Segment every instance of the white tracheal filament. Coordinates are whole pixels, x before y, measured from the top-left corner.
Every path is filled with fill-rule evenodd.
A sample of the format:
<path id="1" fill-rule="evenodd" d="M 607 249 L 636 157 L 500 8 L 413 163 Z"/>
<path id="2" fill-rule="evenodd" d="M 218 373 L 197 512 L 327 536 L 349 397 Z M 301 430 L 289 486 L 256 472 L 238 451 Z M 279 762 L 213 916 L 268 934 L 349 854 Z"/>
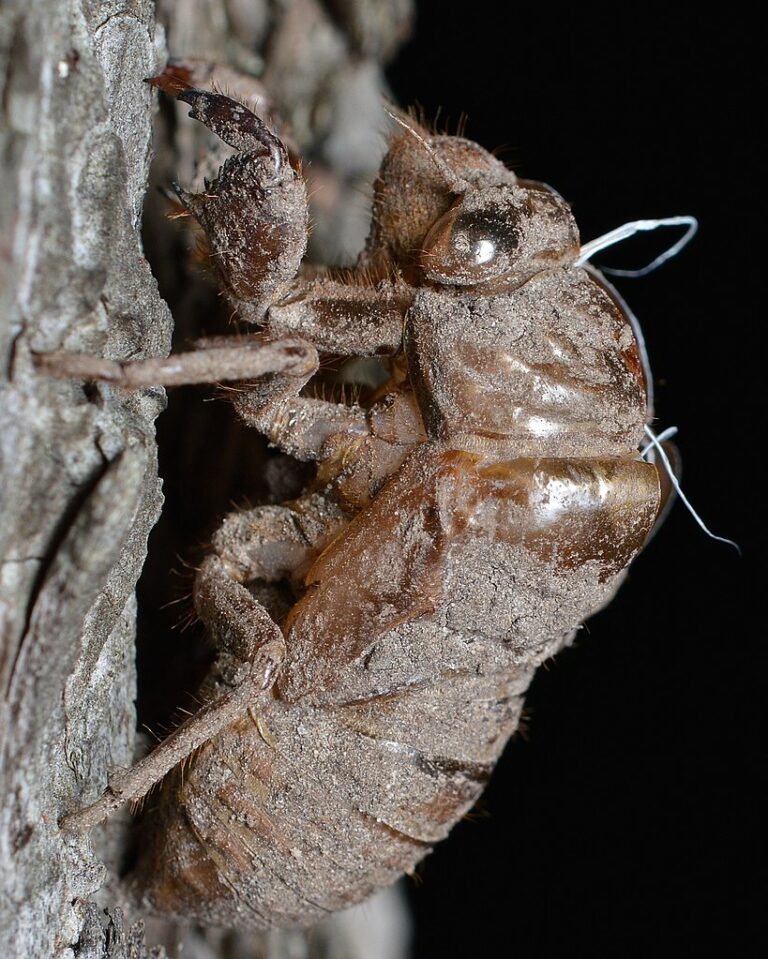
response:
<path id="1" fill-rule="evenodd" d="M 703 531 L 711 538 L 717 541 L 733 546 L 741 556 L 741 549 L 737 543 L 727 538 L 719 536 L 711 532 L 683 492 L 681 486 L 662 444 L 666 440 L 676 435 L 678 431 L 676 427 L 669 427 L 657 436 L 647 424 L 643 429 L 650 440 L 641 451 L 641 455 L 650 462 L 654 462 L 653 455 L 658 454 L 672 485 L 681 501 Z"/>
<path id="2" fill-rule="evenodd" d="M 635 270 L 629 270 L 601 267 L 601 271 L 611 275 L 629 277 L 639 277 L 647 275 L 678 254 L 690 241 L 698 230 L 698 222 L 694 216 L 682 215 L 672 217 L 631 221 L 581 246 L 581 254 L 575 265 L 580 266 L 589 261 L 600 251 L 610 247 L 641 232 L 654 231 L 659 228 L 684 226 L 688 228 L 680 239 L 646 266 Z"/>

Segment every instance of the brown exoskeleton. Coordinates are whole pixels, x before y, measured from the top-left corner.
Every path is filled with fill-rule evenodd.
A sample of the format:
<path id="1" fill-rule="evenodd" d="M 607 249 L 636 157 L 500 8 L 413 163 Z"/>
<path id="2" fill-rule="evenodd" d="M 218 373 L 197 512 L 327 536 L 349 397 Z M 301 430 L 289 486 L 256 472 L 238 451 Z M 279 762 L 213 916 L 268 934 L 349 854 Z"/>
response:
<path id="1" fill-rule="evenodd" d="M 163 360 L 127 365 L 81 357 L 49 361 L 61 373 L 103 378 L 120 385 L 237 380 L 233 403 L 239 415 L 291 456 L 318 464 L 314 483 L 294 502 L 233 513 L 225 519 L 195 580 L 194 605 L 221 652 L 201 695 L 205 705 L 139 764 L 114 776 L 100 801 L 63 819 L 63 828 L 83 831 L 169 773 L 139 866 L 145 904 L 156 910 L 215 924 L 257 928 L 306 922 L 362 899 L 412 868 L 474 803 L 520 717 L 522 698 L 538 664 L 564 646 L 582 621 L 609 601 L 658 518 L 660 475 L 638 452 L 647 416 L 644 367 L 630 320 L 608 288 L 576 264 L 581 250 L 576 224 L 564 199 L 544 184 L 520 180 L 499 161 L 466 138 L 432 135 L 410 123 L 393 139 L 376 184 L 370 238 L 354 270 L 301 273 L 307 230 L 305 183 L 280 140 L 250 110 L 220 94 L 189 90 L 180 95 L 196 117 L 237 150 L 203 193 L 179 193 L 208 236 L 227 294 L 243 319 L 260 325 L 262 334 Z M 345 405 L 315 398 L 304 389 L 318 369 L 319 355 L 378 358 L 390 378 L 363 402 Z M 285 617 L 276 619 L 254 595 L 262 583 L 290 583 L 296 601 Z"/>

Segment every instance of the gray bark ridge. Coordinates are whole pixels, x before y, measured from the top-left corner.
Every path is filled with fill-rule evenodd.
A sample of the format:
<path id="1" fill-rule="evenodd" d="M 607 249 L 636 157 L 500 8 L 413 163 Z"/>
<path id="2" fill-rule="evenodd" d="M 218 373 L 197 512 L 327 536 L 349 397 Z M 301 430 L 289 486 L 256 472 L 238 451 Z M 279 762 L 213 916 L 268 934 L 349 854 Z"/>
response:
<path id="1" fill-rule="evenodd" d="M 126 931 L 116 910 L 106 920 L 87 902 L 103 883 L 105 871 L 87 839 L 63 838 L 56 820 L 102 789 L 109 766 L 131 763 L 134 740 L 134 588 L 146 554 L 146 541 L 161 506 L 153 422 L 165 403 L 160 389 L 132 393 L 45 378 L 34 369 L 34 354 L 63 348 L 123 359 L 168 354 L 172 321 L 142 252 L 138 228 L 148 172 L 152 108 L 150 91 L 142 81 L 163 66 L 164 46 L 151 1 L 4 0 L 0 14 L 0 144 L 3 153 L 4 187 L 0 197 L 0 645 L 0 720 L 3 804 L 0 813 L 0 919 L 5 954 L 30 958 L 145 956 L 139 929 Z"/>

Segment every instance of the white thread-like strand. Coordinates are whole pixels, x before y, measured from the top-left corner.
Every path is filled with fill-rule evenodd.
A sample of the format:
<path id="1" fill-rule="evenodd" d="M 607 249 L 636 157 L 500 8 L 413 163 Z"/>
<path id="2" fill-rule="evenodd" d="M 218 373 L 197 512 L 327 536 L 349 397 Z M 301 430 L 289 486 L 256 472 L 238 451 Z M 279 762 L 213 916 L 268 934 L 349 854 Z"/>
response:
<path id="1" fill-rule="evenodd" d="M 706 535 L 715 540 L 729 545 L 735 548 L 740 556 L 741 550 L 737 543 L 727 538 L 719 536 L 711 532 L 685 495 L 668 457 L 661 444 L 665 440 L 677 434 L 677 427 L 671 427 L 665 430 L 657 437 L 647 424 L 643 429 L 650 440 L 640 453 L 644 458 L 652 450 L 658 453 L 668 475 L 671 483 L 681 501 Z"/>
<path id="2" fill-rule="evenodd" d="M 680 239 L 646 266 L 636 270 L 629 270 L 601 267 L 601 272 L 616 276 L 631 277 L 641 277 L 647 275 L 678 254 L 690 241 L 698 230 L 698 222 L 694 216 L 683 215 L 672 217 L 631 221 L 582 246 L 580 255 L 575 264 L 580 266 L 592 259 L 596 253 L 642 232 L 651 231 L 664 227 L 687 226 L 687 230 Z"/>
<path id="3" fill-rule="evenodd" d="M 645 431 L 653 437 L 641 450 L 641 455 L 643 459 L 647 458 L 649 454 L 653 454 L 656 450 L 657 445 L 675 436 L 678 432 L 678 428 L 674 426 L 667 427 L 662 433 L 656 435 L 651 433 L 650 429 L 646 425 Z M 649 459 L 649 462 L 655 462 L 655 460 Z"/>

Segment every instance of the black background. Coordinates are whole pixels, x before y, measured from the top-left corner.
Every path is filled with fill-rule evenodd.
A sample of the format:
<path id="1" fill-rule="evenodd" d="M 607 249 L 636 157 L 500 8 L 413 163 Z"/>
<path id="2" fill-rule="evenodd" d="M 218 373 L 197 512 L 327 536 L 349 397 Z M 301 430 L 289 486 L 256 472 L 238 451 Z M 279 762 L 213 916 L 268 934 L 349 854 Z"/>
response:
<path id="1" fill-rule="evenodd" d="M 692 213 L 700 219 L 700 234 L 681 255 L 647 278 L 619 281 L 619 288 L 643 323 L 656 381 L 658 427 L 678 425 L 686 492 L 712 529 L 741 543 L 743 554 L 707 539 L 680 505 L 636 565 L 616 602 L 589 624 L 577 644 L 540 672 L 529 695 L 528 737 L 512 741 L 478 809 L 424 864 L 410 888 L 417 915 L 416 957 L 697 956 L 715 948 L 730 956 L 758 956 L 758 918 L 765 891 L 761 842 L 763 796 L 758 787 L 764 615 L 757 608 L 757 568 L 763 560 L 764 471 L 757 463 L 763 436 L 764 178 L 758 170 L 756 76 L 764 53 L 738 9 L 720 6 L 717 13 L 651 12 L 634 4 L 607 17 L 579 6 L 565 13 L 510 4 L 461 4 L 461 14 L 448 14 L 444 4 L 424 4 L 412 42 L 388 71 L 395 96 L 402 104 L 420 103 L 432 118 L 440 105 L 451 133 L 462 110 L 470 115 L 466 135 L 489 148 L 509 145 L 502 158 L 523 176 L 551 183 L 571 202 L 585 241 L 631 219 Z M 666 230 L 650 240 L 629 242 L 596 258 L 605 265 L 642 265 L 674 239 Z"/>

